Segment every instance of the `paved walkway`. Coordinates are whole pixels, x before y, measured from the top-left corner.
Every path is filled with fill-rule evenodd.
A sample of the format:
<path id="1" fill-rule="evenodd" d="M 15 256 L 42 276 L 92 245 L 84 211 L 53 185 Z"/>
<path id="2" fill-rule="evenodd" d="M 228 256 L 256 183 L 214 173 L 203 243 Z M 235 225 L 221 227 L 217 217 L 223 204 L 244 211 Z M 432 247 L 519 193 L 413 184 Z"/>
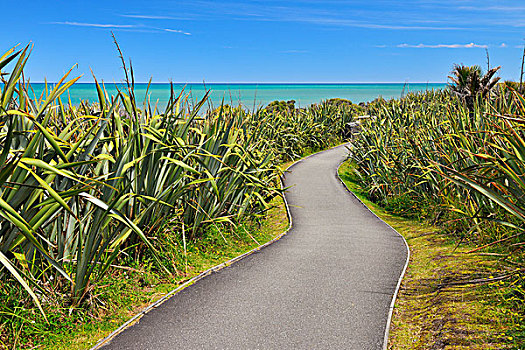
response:
<path id="1" fill-rule="evenodd" d="M 398 234 L 372 214 L 344 188 L 336 176 L 337 167 L 347 154 L 345 147 L 338 147 L 310 157 L 294 166 L 285 179 L 285 186 L 294 185 L 287 194 L 293 220 L 293 228 L 285 237 L 261 251 L 201 280 L 187 288 L 144 316 L 139 322 L 113 339 L 104 349 L 354 349 L 381 349 L 392 296 L 406 260 L 407 250 L 404 241 Z"/>

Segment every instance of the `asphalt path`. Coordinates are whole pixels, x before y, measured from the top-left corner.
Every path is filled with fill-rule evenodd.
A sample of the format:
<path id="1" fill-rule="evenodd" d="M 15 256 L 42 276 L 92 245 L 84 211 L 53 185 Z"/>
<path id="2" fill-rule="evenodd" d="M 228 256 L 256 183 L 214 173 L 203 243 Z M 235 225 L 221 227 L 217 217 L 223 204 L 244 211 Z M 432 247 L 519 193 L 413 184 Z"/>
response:
<path id="1" fill-rule="evenodd" d="M 230 266 L 208 276 L 180 292 L 142 317 L 139 322 L 117 335 L 102 349 L 349 349 L 382 349 L 391 301 L 406 262 L 408 252 L 403 238 L 373 214 L 346 190 L 336 175 L 338 166 L 349 152 L 341 146 L 309 157 L 293 166 L 285 178 L 285 186 L 291 186 L 286 195 L 293 220 L 293 227 L 283 238 L 255 254 L 250 255 Z"/>

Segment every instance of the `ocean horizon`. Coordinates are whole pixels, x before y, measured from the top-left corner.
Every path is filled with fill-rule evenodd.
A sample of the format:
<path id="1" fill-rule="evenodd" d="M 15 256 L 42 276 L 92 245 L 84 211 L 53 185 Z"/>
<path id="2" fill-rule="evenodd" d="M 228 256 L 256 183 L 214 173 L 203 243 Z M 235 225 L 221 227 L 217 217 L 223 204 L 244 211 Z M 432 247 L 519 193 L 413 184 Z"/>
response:
<path id="1" fill-rule="evenodd" d="M 210 90 L 209 102 L 215 107 L 222 103 L 236 106 L 240 105 L 250 109 L 264 106 L 273 101 L 278 100 L 284 101 L 295 100 L 297 107 L 304 107 L 332 98 L 340 98 L 349 100 L 355 103 L 368 102 L 380 97 L 387 99 L 398 98 L 410 92 L 419 92 L 427 90 L 444 89 L 447 83 L 187 83 L 173 83 L 174 92 L 178 95 L 182 91 L 187 95 L 190 102 L 194 104 L 203 98 L 206 91 Z M 138 101 L 142 102 L 147 95 L 152 105 L 157 104 L 160 108 L 164 108 L 170 96 L 171 87 L 170 83 L 151 83 L 148 91 L 148 83 L 135 83 L 135 94 Z M 98 101 L 97 91 L 94 83 L 75 83 L 62 98 L 64 102 L 69 97 L 72 104 L 77 104 L 84 99 L 93 102 Z M 124 90 L 125 84 L 104 84 L 109 96 L 117 94 L 117 87 Z M 36 95 L 40 95 L 45 87 L 45 83 L 31 83 Z"/>

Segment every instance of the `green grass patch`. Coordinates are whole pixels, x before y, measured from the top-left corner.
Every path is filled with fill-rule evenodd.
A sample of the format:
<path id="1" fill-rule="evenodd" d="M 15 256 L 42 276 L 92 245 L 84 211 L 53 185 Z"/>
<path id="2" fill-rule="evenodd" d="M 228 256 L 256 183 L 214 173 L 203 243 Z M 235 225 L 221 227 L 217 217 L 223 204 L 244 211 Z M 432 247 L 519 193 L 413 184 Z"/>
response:
<path id="1" fill-rule="evenodd" d="M 0 349 L 6 348 L 25 349 L 31 348 L 46 349 L 64 349 L 72 350 L 89 348 L 148 305 L 154 302 L 189 279 L 214 266 L 231 259 L 269 241 L 286 230 L 288 226 L 288 219 L 283 200 L 279 197 L 271 203 L 272 207 L 264 218 L 258 222 L 246 222 L 234 228 L 223 226 L 212 227 L 203 239 L 187 242 L 185 255 L 182 241 L 178 240 L 176 235 L 159 233 L 157 239 L 164 240 L 168 248 L 161 252 L 164 262 L 174 265 L 179 273 L 168 276 L 159 273 L 152 262 L 144 259 L 139 263 L 129 263 L 124 266 L 116 266 L 101 280 L 92 285 L 93 300 L 89 300 L 92 307 L 71 309 L 56 307 L 49 307 L 45 310 L 49 320 L 48 325 L 39 316 L 38 311 L 27 305 L 25 293 L 15 284 L 4 283 L 0 287 L 0 306 L 3 299 L 19 293 L 22 301 L 15 309 L 16 317 L 11 317 L 11 322 L 0 324 Z"/>
<path id="2" fill-rule="evenodd" d="M 422 220 L 395 215 L 369 200 L 366 192 L 358 185 L 358 178 L 351 163 L 346 161 L 339 169 L 339 175 L 350 190 L 354 193 L 377 215 L 404 236 L 412 252 L 408 268 L 402 283 L 394 311 L 390 333 L 389 349 L 522 349 L 525 339 L 522 296 L 518 295 L 511 297 L 508 291 L 520 289 L 518 293 L 523 291 L 523 282 L 512 279 L 497 280 L 498 276 L 504 276 L 512 271 L 508 266 L 502 262 L 498 253 L 466 254 L 474 247 L 466 245 L 459 245 L 443 234 L 441 228 L 427 224 Z M 509 288 L 510 283 L 516 284 L 516 288 Z"/>

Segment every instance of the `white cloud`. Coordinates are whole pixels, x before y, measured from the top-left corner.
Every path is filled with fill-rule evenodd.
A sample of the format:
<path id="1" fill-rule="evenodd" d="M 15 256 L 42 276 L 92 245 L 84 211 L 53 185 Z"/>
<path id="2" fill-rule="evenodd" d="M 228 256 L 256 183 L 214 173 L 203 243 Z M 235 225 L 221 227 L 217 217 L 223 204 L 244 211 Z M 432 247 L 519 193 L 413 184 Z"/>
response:
<path id="1" fill-rule="evenodd" d="M 186 35 L 191 35 L 191 33 L 183 31 L 184 30 L 178 30 L 166 28 L 161 29 L 167 32 L 176 33 L 178 33 Z"/>
<path id="2" fill-rule="evenodd" d="M 52 22 L 51 24 L 67 25 L 72 26 L 89 27 L 100 28 L 117 29 L 125 31 L 133 31 L 151 33 L 158 33 L 163 31 L 173 33 L 178 33 L 186 35 L 191 35 L 191 33 L 180 30 L 173 29 L 167 28 L 160 28 L 148 26 L 141 25 L 125 24 L 112 24 L 94 23 L 74 22 L 70 22 L 66 21 L 64 22 Z"/>
<path id="3" fill-rule="evenodd" d="M 507 44 L 505 43 L 501 43 L 500 47 L 502 48 L 506 48 L 507 46 Z"/>
<path id="4" fill-rule="evenodd" d="M 508 12 L 525 11 L 525 7 L 521 6 L 491 6 L 487 7 L 479 6 L 461 6 L 457 8 L 460 10 L 485 11 L 501 11 Z"/>
<path id="5" fill-rule="evenodd" d="M 406 13 L 395 10 L 391 11 L 387 5 L 382 11 L 369 11 L 353 4 L 357 1 L 313 0 L 294 0 L 286 2 L 286 5 L 276 5 L 277 1 L 248 1 L 242 2 L 202 0 L 194 2 L 200 4 L 202 14 L 209 17 L 226 16 L 231 20 L 308 23 L 325 26 L 342 27 L 351 27 L 384 30 L 408 30 L 427 31 L 460 30 L 465 28 L 456 25 L 460 21 L 444 21 L 438 15 L 429 20 L 427 16 L 418 16 L 414 17 L 412 11 Z M 387 3 L 398 3 L 400 1 L 386 0 Z M 328 6 L 318 6 L 321 4 L 331 4 Z M 341 7 L 336 5 L 342 2 Z M 319 4 L 314 6 L 311 4 Z"/>
<path id="6" fill-rule="evenodd" d="M 194 15 L 186 14 L 179 16 L 158 15 L 142 14 L 119 14 L 120 17 L 139 19 L 160 20 L 181 20 L 186 21 L 194 19 L 195 17 Z"/>
<path id="7" fill-rule="evenodd" d="M 389 24 L 382 24 L 363 22 L 355 20 L 326 17 L 308 16 L 289 16 L 285 17 L 266 18 L 261 20 L 269 21 L 298 22 L 310 23 L 320 25 L 326 25 L 344 27 L 352 27 L 374 29 L 401 30 L 458 30 L 464 28 L 458 27 L 453 27 L 445 26 L 441 27 L 435 26 L 421 26 Z"/>
<path id="8" fill-rule="evenodd" d="M 422 43 L 415 45 L 403 43 L 396 46 L 402 48 L 488 48 L 488 45 L 482 45 L 473 43 L 463 44 L 422 44 Z"/>
<path id="9" fill-rule="evenodd" d="M 124 14 L 119 16 L 129 18 L 148 19 L 175 19 L 177 18 L 166 16 L 147 15 L 129 15 Z"/>
<path id="10" fill-rule="evenodd" d="M 134 25 L 128 25 L 112 24 L 92 23 L 74 22 L 70 22 L 66 21 L 64 22 L 52 22 L 52 24 L 68 25 L 73 26 L 93 27 L 100 28 L 135 28 L 138 26 Z"/>

